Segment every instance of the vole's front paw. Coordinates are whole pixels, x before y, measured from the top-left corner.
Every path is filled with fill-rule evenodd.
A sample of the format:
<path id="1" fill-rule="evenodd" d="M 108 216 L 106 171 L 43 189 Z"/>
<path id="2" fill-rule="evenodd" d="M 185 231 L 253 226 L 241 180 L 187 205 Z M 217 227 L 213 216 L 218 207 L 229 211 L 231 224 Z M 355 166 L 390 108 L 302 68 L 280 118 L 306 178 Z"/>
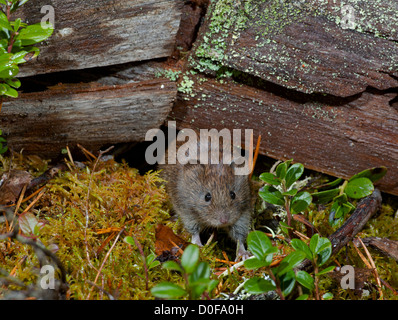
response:
<path id="1" fill-rule="evenodd" d="M 193 234 L 192 236 L 191 243 L 194 244 L 199 245 L 197 246 L 201 247 L 204 245 L 201 242 L 200 235 L 198 232 L 197 234 Z"/>
<path id="2" fill-rule="evenodd" d="M 241 259 L 243 261 L 247 259 L 253 255 L 248 251 L 244 250 L 239 250 L 235 260 L 235 262 L 239 261 Z"/>

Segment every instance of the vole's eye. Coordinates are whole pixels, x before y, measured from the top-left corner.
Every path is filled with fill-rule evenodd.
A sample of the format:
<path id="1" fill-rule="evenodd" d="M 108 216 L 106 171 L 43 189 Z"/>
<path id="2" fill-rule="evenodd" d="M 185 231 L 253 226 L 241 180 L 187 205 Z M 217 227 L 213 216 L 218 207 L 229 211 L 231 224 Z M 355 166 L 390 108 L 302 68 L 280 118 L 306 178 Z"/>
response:
<path id="1" fill-rule="evenodd" d="M 210 193 L 207 193 L 205 196 L 205 201 L 208 202 L 212 199 L 210 198 L 212 198 Z"/>
<path id="2" fill-rule="evenodd" d="M 231 199 L 235 199 L 236 197 L 236 196 L 235 192 L 231 191 L 230 190 L 230 195 Z"/>

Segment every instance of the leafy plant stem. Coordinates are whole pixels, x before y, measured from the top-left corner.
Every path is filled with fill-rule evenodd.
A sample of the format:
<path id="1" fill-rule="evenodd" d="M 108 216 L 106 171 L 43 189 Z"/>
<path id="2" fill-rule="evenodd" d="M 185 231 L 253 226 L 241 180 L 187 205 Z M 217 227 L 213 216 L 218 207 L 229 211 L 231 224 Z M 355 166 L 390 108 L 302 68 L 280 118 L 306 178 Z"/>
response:
<path id="1" fill-rule="evenodd" d="M 10 20 L 10 16 L 11 12 L 10 13 L 11 6 L 9 2 L 7 0 L 6 11 L 7 19 Z"/>
<path id="2" fill-rule="evenodd" d="M 185 288 L 188 293 L 188 299 L 191 300 L 192 300 L 192 290 L 190 289 L 188 275 L 185 271 L 183 274 L 183 275 L 185 282 Z"/>
<path id="3" fill-rule="evenodd" d="M 318 267 L 316 263 L 314 263 L 314 268 L 315 276 L 314 274 L 315 280 L 314 278 L 315 294 L 316 300 L 317 300 L 321 299 L 319 297 L 319 288 L 318 281 L 319 283 L 319 278 L 316 274 L 318 273 Z"/>
<path id="4" fill-rule="evenodd" d="M 289 227 L 291 226 L 292 214 L 291 216 L 290 207 L 290 200 L 288 196 L 285 196 L 285 209 L 287 213 L 287 223 Z"/>
<path id="5" fill-rule="evenodd" d="M 14 37 L 16 37 L 14 36 L 18 34 L 16 33 L 12 33 L 11 36 L 8 48 L 8 53 L 11 53 L 12 49 L 15 39 Z"/>
<path id="6" fill-rule="evenodd" d="M 344 193 L 345 187 L 347 186 L 348 182 L 348 180 L 343 181 L 345 182 L 340 186 L 340 191 L 339 195 L 343 195 Z"/>
<path id="7" fill-rule="evenodd" d="M 274 281 L 276 288 L 275 290 L 279 296 L 281 300 L 285 300 L 285 298 L 282 292 L 279 281 L 278 280 L 273 273 L 270 266 L 268 266 L 267 269 L 267 271 L 272 280 Z"/>
<path id="8" fill-rule="evenodd" d="M 133 239 L 135 244 L 137 247 L 139 251 L 143 261 L 143 265 L 145 274 L 146 284 L 146 290 L 150 289 L 149 288 L 149 278 L 148 267 L 146 263 L 146 258 L 144 253 L 142 247 L 134 235 L 131 235 Z"/>

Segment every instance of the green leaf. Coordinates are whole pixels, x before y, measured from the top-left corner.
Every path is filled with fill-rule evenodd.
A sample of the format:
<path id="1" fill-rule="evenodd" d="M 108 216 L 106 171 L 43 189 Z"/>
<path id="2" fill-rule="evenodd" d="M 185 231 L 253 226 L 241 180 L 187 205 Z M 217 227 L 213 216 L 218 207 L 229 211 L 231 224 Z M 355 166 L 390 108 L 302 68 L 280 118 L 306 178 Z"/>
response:
<path id="1" fill-rule="evenodd" d="M 151 252 L 146 258 L 146 265 L 147 265 L 149 270 L 156 267 L 156 266 L 160 265 L 160 261 L 156 260 L 156 256 L 154 252 Z"/>
<path id="2" fill-rule="evenodd" d="M 312 193 L 312 197 L 314 202 L 316 203 L 323 204 L 330 202 L 333 198 L 339 194 L 340 189 L 339 188 L 328 190 L 317 192 Z"/>
<path id="3" fill-rule="evenodd" d="M 316 255 L 317 253 L 317 248 L 319 240 L 319 234 L 317 233 L 315 234 L 311 237 L 309 247 L 313 255 Z"/>
<path id="4" fill-rule="evenodd" d="M 335 203 L 338 205 L 335 208 L 336 211 L 335 212 L 334 218 L 336 219 L 340 219 L 338 218 L 343 217 L 344 211 L 343 206 L 338 204 L 339 203 Z"/>
<path id="5" fill-rule="evenodd" d="M 326 268 L 316 274 L 315 275 L 315 276 L 319 276 L 330 272 L 334 270 L 335 268 L 335 266 L 330 266 Z"/>
<path id="6" fill-rule="evenodd" d="M 292 198 L 290 209 L 293 214 L 295 214 L 299 213 L 303 211 L 311 204 L 312 200 L 312 199 L 311 195 L 307 192 L 301 192 Z"/>
<path id="7" fill-rule="evenodd" d="M 359 178 L 349 181 L 344 190 L 348 197 L 355 199 L 359 199 L 367 196 L 373 193 L 374 189 L 373 183 L 368 178 L 362 177 L 363 178 Z"/>
<path id="8" fill-rule="evenodd" d="M 250 259 L 246 259 L 244 262 L 244 265 L 246 269 L 251 270 L 257 269 L 270 265 L 267 260 L 260 260 L 255 257 L 251 257 Z M 272 259 L 272 254 L 271 257 Z"/>
<path id="9" fill-rule="evenodd" d="M 0 83 L 0 95 L 4 95 L 4 94 L 8 89 L 5 84 Z"/>
<path id="10" fill-rule="evenodd" d="M 283 196 L 279 190 L 272 186 L 264 186 L 262 190 L 259 191 L 259 194 L 262 199 L 267 202 L 272 204 L 277 205 L 283 206 L 285 203 L 284 197 Z"/>
<path id="11" fill-rule="evenodd" d="M 298 190 L 294 188 L 286 192 L 284 192 L 281 194 L 284 196 L 295 196 L 297 194 Z"/>
<path id="12" fill-rule="evenodd" d="M 285 296 L 289 295 L 292 291 L 295 285 L 296 281 L 296 279 L 295 274 L 293 270 L 290 270 L 281 276 L 279 276 L 281 289 L 282 289 L 282 294 Z"/>
<path id="13" fill-rule="evenodd" d="M 14 33 L 15 31 L 16 33 L 19 29 L 21 25 L 21 20 L 22 19 L 18 18 L 14 21 L 13 26 Z"/>
<path id="14" fill-rule="evenodd" d="M 320 189 L 329 188 L 334 187 L 340 184 L 343 180 L 344 179 L 339 178 L 337 179 L 332 181 L 325 184 L 321 185 L 316 188 Z"/>
<path id="15" fill-rule="evenodd" d="M 282 221 L 280 221 L 279 224 L 281 230 L 284 234 L 288 235 L 289 231 L 288 233 L 288 229 L 294 229 L 291 227 L 286 223 Z"/>
<path id="16" fill-rule="evenodd" d="M 282 276 L 282 275 L 296 267 L 299 264 L 305 259 L 306 255 L 304 252 L 300 251 L 294 251 L 284 258 L 281 262 L 277 268 L 274 268 L 275 272 L 278 276 Z"/>
<path id="17" fill-rule="evenodd" d="M 283 179 L 284 179 L 286 175 L 287 169 L 292 161 L 292 159 L 291 159 L 279 164 L 276 169 L 276 174 L 278 178 Z"/>
<path id="18" fill-rule="evenodd" d="M 6 5 L 6 3 L 7 5 L 6 0 L 0 0 L 0 3 Z"/>
<path id="19" fill-rule="evenodd" d="M 332 253 L 332 246 L 330 240 L 327 238 L 321 237 L 318 242 L 317 253 L 318 257 L 317 258 L 317 262 L 318 266 L 321 266 L 327 262 L 330 257 Z"/>
<path id="20" fill-rule="evenodd" d="M 197 266 L 193 272 L 190 276 L 190 281 L 193 282 L 201 280 L 209 280 L 211 272 L 209 265 L 207 262 L 200 262 Z"/>
<path id="21" fill-rule="evenodd" d="M 14 2 L 13 3 L 10 10 L 11 13 L 18 9 L 21 6 L 29 0 L 14 0 L 10 2 Z"/>
<path id="22" fill-rule="evenodd" d="M 39 230 L 45 225 L 41 222 L 40 222 L 34 214 L 29 212 L 25 212 L 27 213 L 23 213 L 18 217 L 18 221 L 21 231 L 27 236 L 38 236 Z"/>
<path id="23" fill-rule="evenodd" d="M 259 294 L 267 292 L 273 290 L 275 290 L 275 286 L 270 280 L 266 280 L 262 278 L 257 277 L 253 277 L 244 283 L 244 287 L 245 291 L 251 294 Z"/>
<path id="24" fill-rule="evenodd" d="M 6 39 L 1 39 L 0 42 L 0 53 L 5 54 L 7 54 L 8 46 L 8 40 Z"/>
<path id="25" fill-rule="evenodd" d="M 13 98 L 17 98 L 18 97 L 18 93 L 15 89 L 11 88 L 8 84 L 3 84 L 6 88 L 7 89 L 3 94 L 3 95 L 8 96 Z"/>
<path id="26" fill-rule="evenodd" d="M 259 178 L 263 181 L 264 181 L 269 184 L 274 185 L 279 185 L 281 182 L 281 180 L 273 174 L 268 172 L 260 174 Z"/>
<path id="27" fill-rule="evenodd" d="M 249 251 L 259 260 L 261 261 L 265 261 L 266 256 L 274 253 L 277 252 L 277 248 L 272 246 L 272 244 L 269 238 L 263 232 L 259 231 L 253 231 L 251 232 L 250 232 L 247 238 L 247 243 Z"/>
<path id="28" fill-rule="evenodd" d="M 297 251 L 301 251 L 304 252 L 307 259 L 312 260 L 313 256 L 311 251 L 308 246 L 305 242 L 299 239 L 292 239 L 291 242 L 292 247 Z"/>
<path id="29" fill-rule="evenodd" d="M 333 298 L 333 294 L 329 292 L 326 293 L 321 297 L 325 300 L 329 300 Z"/>
<path id="30" fill-rule="evenodd" d="M 379 180 L 384 177 L 387 172 L 387 168 L 383 166 L 379 167 L 375 167 L 370 169 L 367 169 L 353 176 L 348 180 L 350 181 L 355 180 L 355 179 L 364 177 L 367 178 L 373 182 L 375 182 Z"/>
<path id="31" fill-rule="evenodd" d="M 34 44 L 45 40 L 51 36 L 53 32 L 53 28 L 43 28 L 40 23 L 30 25 L 20 31 L 16 38 L 17 40 L 21 40 L 22 47 L 23 46 L 32 45 Z"/>
<path id="32" fill-rule="evenodd" d="M 6 79 L 13 78 L 18 74 L 19 70 L 18 66 L 12 61 L 12 54 L 4 53 L 0 55 L 0 79 Z"/>
<path id="33" fill-rule="evenodd" d="M 305 271 L 301 270 L 296 273 L 296 278 L 299 283 L 303 286 L 311 291 L 314 290 L 315 286 L 314 283 L 314 279 Z"/>
<path id="34" fill-rule="evenodd" d="M 290 188 L 290 186 L 300 178 L 304 171 L 304 166 L 300 163 L 295 163 L 297 164 L 293 164 L 287 171 L 285 179 L 286 183 L 286 188 Z"/>
<path id="35" fill-rule="evenodd" d="M 297 299 L 296 297 L 296 300 L 307 300 L 309 296 L 308 294 L 304 294 L 300 295 Z"/>
<path id="36" fill-rule="evenodd" d="M 10 86 L 15 88 L 19 88 L 21 85 L 20 79 L 19 81 L 17 78 L 13 78 L 15 79 L 8 79 L 4 81 Z"/>
<path id="37" fill-rule="evenodd" d="M 28 52 L 24 50 L 22 50 L 14 54 L 11 58 L 11 59 L 14 63 L 19 64 L 27 62 L 24 58 Z"/>
<path id="38" fill-rule="evenodd" d="M 6 14 L 2 11 L 0 9 L 0 28 L 2 28 L 6 29 L 10 31 L 14 31 L 13 30 L 7 18 Z"/>
<path id="39" fill-rule="evenodd" d="M 199 249 L 196 245 L 190 244 L 184 251 L 181 258 L 181 265 L 185 271 L 185 272 L 189 274 L 193 272 L 199 260 Z"/>
<path id="40" fill-rule="evenodd" d="M 8 147 L 6 146 L 3 147 L 1 143 L 0 146 L 0 154 L 1 154 L 5 153 L 8 149 Z"/>
<path id="41" fill-rule="evenodd" d="M 165 269 L 169 270 L 178 271 L 182 273 L 183 271 L 183 270 L 180 265 L 176 262 L 172 260 L 171 260 L 164 262 L 162 266 Z"/>
<path id="42" fill-rule="evenodd" d="M 340 205 L 346 203 L 347 203 L 348 199 L 346 194 L 344 193 L 340 195 L 339 195 L 334 198 L 334 202 L 336 202 L 340 204 Z"/>
<path id="43" fill-rule="evenodd" d="M 133 237 L 129 236 L 127 236 L 122 240 L 128 244 L 136 246 L 135 245 L 135 243 Z"/>
<path id="44" fill-rule="evenodd" d="M 171 299 L 178 298 L 183 296 L 187 293 L 184 289 L 177 285 L 169 282 L 162 282 L 157 285 L 151 289 L 151 293 L 156 297 L 164 299 Z"/>

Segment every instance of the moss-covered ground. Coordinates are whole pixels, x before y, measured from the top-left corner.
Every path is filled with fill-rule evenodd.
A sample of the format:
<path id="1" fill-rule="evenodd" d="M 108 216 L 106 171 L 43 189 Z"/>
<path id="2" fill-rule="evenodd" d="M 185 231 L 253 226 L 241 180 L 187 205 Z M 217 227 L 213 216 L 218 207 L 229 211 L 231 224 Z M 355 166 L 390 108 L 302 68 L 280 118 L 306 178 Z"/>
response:
<path id="1" fill-rule="evenodd" d="M 156 228 L 159 223 L 170 227 L 177 236 L 189 242 L 189 236 L 178 221 L 173 221 L 164 186 L 158 171 L 151 171 L 141 174 L 126 163 L 104 158 L 104 160 L 91 160 L 83 164 L 66 160 L 68 169 L 60 172 L 45 185 L 44 189 L 26 201 L 22 202 L 15 216 L 20 217 L 28 206 L 34 202 L 28 210 L 36 218 L 38 226 L 30 237 L 54 252 L 66 269 L 68 287 L 66 299 L 154 299 L 149 290 L 163 280 L 183 285 L 184 279 L 179 273 L 163 269 L 161 264 L 155 264 L 145 273 L 142 254 L 137 246 L 126 243 L 123 239 L 128 236 L 133 236 L 139 244 L 146 258 L 156 251 Z M 264 274 L 264 270 L 249 271 L 242 267 L 232 272 L 226 271 L 235 255 L 232 245 L 224 241 L 221 233 L 217 241 L 213 241 L 201 249 L 201 260 L 209 263 L 212 271 L 212 277 L 221 281 L 211 296 L 220 298 L 245 297 L 241 284 L 254 275 Z M 26 284 L 36 284 L 39 276 L 39 262 L 32 247 L 13 239 L 0 240 L 0 267 L 2 271 L 1 279 L 17 279 Z M 371 219 L 360 233 L 360 237 L 375 236 L 398 240 L 397 198 L 387 197 L 378 216 Z M 320 292 L 331 292 L 335 299 L 379 299 L 379 292 L 375 287 L 376 280 L 370 275 L 366 286 L 367 294 L 361 296 L 350 290 L 345 290 L 328 275 L 323 275 L 320 282 Z M 35 178 L 47 170 L 48 162 L 36 157 L 25 157 L 14 154 L 12 159 L 2 156 L 0 160 L 2 173 L 10 168 L 29 171 Z M 371 249 L 371 254 L 380 277 L 394 288 L 398 288 L 398 262 Z M 325 237 L 335 230 L 327 223 L 329 207 L 313 207 L 304 215 Z M 345 264 L 350 263 L 359 268 L 367 268 L 352 245 L 341 251 L 329 265 Z M 264 226 L 274 212 L 260 203 L 254 221 L 254 228 L 269 232 Z M 293 250 L 284 240 L 273 239 L 279 249 L 275 262 Z M 3 282 L 0 291 L 0 298 L 5 298 L 13 290 L 24 290 L 20 286 Z M 384 299 L 398 299 L 393 291 L 383 286 Z M 2 220 L 0 234 L 10 233 L 10 224 Z M 296 229 L 305 235 L 306 231 L 304 225 L 297 224 Z"/>

